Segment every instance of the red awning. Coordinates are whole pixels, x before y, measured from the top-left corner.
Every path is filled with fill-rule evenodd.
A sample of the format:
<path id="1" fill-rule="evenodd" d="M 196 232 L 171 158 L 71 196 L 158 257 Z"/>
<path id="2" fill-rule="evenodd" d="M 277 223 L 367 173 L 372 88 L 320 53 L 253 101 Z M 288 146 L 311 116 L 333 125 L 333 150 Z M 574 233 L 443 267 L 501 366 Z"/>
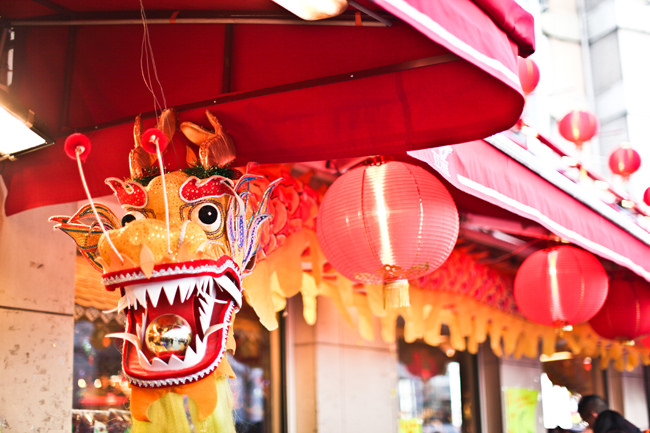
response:
<path id="1" fill-rule="evenodd" d="M 608 260 L 627 268 L 650 282 L 650 233 L 638 225 L 630 218 L 620 214 L 598 198 L 591 196 L 585 190 L 555 170 L 547 168 L 537 158 L 503 136 L 496 136 L 484 141 L 479 141 L 410 152 L 409 155 L 426 163 L 458 189 L 530 220 L 537 222 L 556 235 Z"/>
<path id="2" fill-rule="evenodd" d="M 362 3 L 393 24 L 387 28 L 363 13 L 360 26 L 338 25 L 305 25 L 269 0 L 207 1 L 169 1 L 145 3 L 152 47 L 166 106 L 179 109 L 179 121 L 189 121 L 208 126 L 204 110 L 215 113 L 237 145 L 239 164 L 251 161 L 262 163 L 310 161 L 381 154 L 396 155 L 412 150 L 483 138 L 512 126 L 520 117 L 524 101 L 517 78 L 517 55 L 529 55 L 533 46 L 533 18 L 512 0 L 429 0 L 410 9 L 398 2 Z M 110 2 L 9 0 L 0 3 L 0 15 L 15 31 L 14 82 L 9 89 L 13 98 L 36 113 L 56 139 L 56 145 L 4 163 L 3 178 L 8 187 L 7 214 L 39 206 L 84 198 L 75 163 L 64 156 L 61 143 L 72 131 L 86 132 L 94 145 L 85 167 L 91 192 L 100 196 L 109 192 L 102 181 L 108 176 L 128 176 L 127 156 L 132 144 L 132 125 L 136 114 L 153 117 L 154 99 L 143 83 L 141 65 L 142 29 L 137 2 L 120 0 Z M 171 170 L 183 165 L 186 140 L 178 133 L 166 158 Z M 354 24 L 355 8 L 329 24 Z"/>

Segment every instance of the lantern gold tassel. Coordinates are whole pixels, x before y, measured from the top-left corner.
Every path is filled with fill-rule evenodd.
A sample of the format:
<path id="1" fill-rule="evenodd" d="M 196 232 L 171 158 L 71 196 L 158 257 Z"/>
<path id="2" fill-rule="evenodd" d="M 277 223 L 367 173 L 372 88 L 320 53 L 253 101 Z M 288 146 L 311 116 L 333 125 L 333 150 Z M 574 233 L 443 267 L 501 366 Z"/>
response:
<path id="1" fill-rule="evenodd" d="M 409 293 L 409 282 L 405 279 L 384 282 L 383 287 L 384 307 L 386 310 L 394 308 L 405 307 L 410 306 Z"/>

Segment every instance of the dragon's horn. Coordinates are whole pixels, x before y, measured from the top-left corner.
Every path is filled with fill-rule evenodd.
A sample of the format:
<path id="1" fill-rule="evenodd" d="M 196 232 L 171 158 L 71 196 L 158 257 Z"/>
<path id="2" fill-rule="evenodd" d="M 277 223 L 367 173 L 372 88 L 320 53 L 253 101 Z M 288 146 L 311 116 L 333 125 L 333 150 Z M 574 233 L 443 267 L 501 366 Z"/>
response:
<path id="1" fill-rule="evenodd" d="M 140 115 L 137 115 L 134 125 L 134 147 L 131 151 L 129 157 L 129 163 L 131 178 L 143 177 L 151 173 L 151 169 L 155 164 L 157 159 L 156 155 L 148 152 L 142 147 L 142 120 Z M 160 116 L 156 127 L 161 130 L 170 142 L 176 130 L 176 112 L 172 109 L 165 109 Z"/>
<path id="2" fill-rule="evenodd" d="M 177 119 L 175 110 L 170 108 L 163 111 L 158 120 L 157 128 L 163 132 L 169 143 L 176 132 Z"/>
<path id="3" fill-rule="evenodd" d="M 202 166 L 206 167 L 223 166 L 231 162 L 235 159 L 236 153 L 234 143 L 232 139 L 224 130 L 218 119 L 210 112 L 206 110 L 206 115 L 214 129 L 213 133 L 191 122 L 185 122 L 181 123 L 180 127 L 185 136 L 193 143 L 199 146 L 199 160 Z"/>

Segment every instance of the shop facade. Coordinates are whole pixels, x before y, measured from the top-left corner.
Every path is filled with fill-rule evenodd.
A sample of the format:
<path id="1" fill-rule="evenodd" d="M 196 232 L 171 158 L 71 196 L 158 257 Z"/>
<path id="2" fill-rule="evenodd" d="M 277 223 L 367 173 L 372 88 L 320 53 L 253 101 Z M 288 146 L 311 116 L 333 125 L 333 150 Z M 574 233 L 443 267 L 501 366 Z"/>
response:
<path id="1" fill-rule="evenodd" d="M 589 382 L 578 390 L 605 395 L 612 406 L 641 427 L 649 427 L 646 368 L 647 352 L 582 334 L 575 341 L 573 364 L 551 371 L 539 356 L 561 351 L 560 331 L 530 325 L 514 310 L 510 279 L 536 237 L 547 242 L 567 241 L 599 256 L 613 270 L 650 276 L 644 252 L 648 249 L 637 216 L 598 210 L 601 204 L 583 203 L 580 194 L 556 179 L 557 170 L 545 171 L 532 152 L 521 155 L 523 145 L 532 145 L 517 128 L 500 137 L 474 143 L 489 155 L 498 155 L 500 180 L 514 189 L 504 190 L 477 171 L 461 172 L 462 163 L 471 161 L 471 142 L 453 148 L 441 145 L 480 138 L 507 127 L 490 126 L 467 137 L 447 137 L 433 149 L 421 150 L 437 134 L 416 113 L 428 113 L 435 108 L 413 97 L 429 82 L 463 73 L 471 77 L 481 68 L 481 86 L 458 102 L 459 115 L 476 100 L 478 109 L 465 117 L 485 112 L 483 104 L 502 103 L 494 116 L 508 126 L 517 120 L 524 103 L 520 90 L 513 90 L 513 59 L 504 60 L 506 67 L 488 61 L 493 53 L 468 53 L 474 60 L 456 70 L 437 69 L 443 76 L 427 75 L 437 65 L 464 65 L 467 54 L 437 40 L 441 34 L 427 33 L 421 22 L 411 25 L 446 48 L 432 50 L 407 28 L 399 33 L 412 43 L 406 56 L 389 59 L 399 72 L 350 62 L 340 68 L 361 68 L 366 97 L 384 100 L 377 88 L 395 89 L 400 115 L 414 110 L 412 130 L 382 130 L 375 134 L 385 141 L 374 142 L 368 125 L 354 124 L 336 136 L 312 136 L 317 128 L 286 130 L 278 126 L 290 103 L 276 110 L 288 91 L 298 102 L 315 97 L 300 87 L 281 82 L 254 83 L 252 90 L 230 83 L 239 95 L 231 100 L 224 82 L 223 99 L 184 104 L 184 116 L 201 124 L 204 107 L 216 107 L 229 123 L 226 129 L 259 147 L 244 148 L 244 159 L 260 156 L 267 163 L 331 158 L 321 142 L 335 141 L 349 169 L 370 152 L 390 148 L 392 153 L 417 149 L 404 158 L 429 170 L 451 189 L 461 212 L 461 239 L 453 259 L 434 278 L 412 284 L 412 308 L 398 311 L 382 311 L 373 288 L 355 287 L 338 278 L 316 280 L 313 260 L 304 259 L 304 248 L 291 255 L 278 248 L 258 264 L 259 274 L 250 277 L 275 296 L 264 311 L 243 310 L 234 335 L 239 347 L 231 363 L 239 378 L 233 383 L 239 428 L 245 432 L 376 431 L 506 432 L 524 425 L 542 433 L 557 420 L 547 416 L 555 411 L 542 396 L 547 386 L 543 374 L 562 384 L 561 371 L 577 367 L 575 376 Z M 7 185 L 0 193 L 0 201 L 10 214 L 0 216 L 0 312 L 4 363 L 0 394 L 0 428 L 4 431 L 67 431 L 83 412 L 111 408 L 127 409 L 128 388 L 115 371 L 114 361 L 98 362 L 113 345 L 105 335 L 121 325 L 119 317 L 103 312 L 110 303 L 83 280 L 74 245 L 46 221 L 53 215 L 73 215 L 79 206 L 78 179 L 50 148 L 35 156 L 34 165 L 5 162 Z M 125 167 L 130 140 L 119 141 L 120 153 L 114 146 L 114 137 L 131 136 L 130 122 L 103 122 L 102 133 L 94 136 L 99 149 L 111 149 L 104 164 L 91 161 L 93 191 L 100 191 L 109 168 Z M 318 98 L 331 101 L 350 91 L 338 70 L 327 70 L 329 77 L 315 85 Z M 295 179 L 312 169 L 322 187 L 339 174 L 321 162 L 284 167 Z M 599 228 L 585 232 L 550 211 L 572 206 Z M 513 33 L 499 40 L 508 53 L 530 54 L 530 38 Z M 90 127 L 85 114 L 76 109 L 69 119 L 53 119 L 56 125 Z M 290 234 L 314 254 L 313 225 Z M 249 129 L 242 120 L 251 111 L 278 114 Z M 319 107 L 305 113 L 306 125 L 328 124 L 341 118 L 324 119 Z M 574 410 L 558 414 L 557 425 L 577 425 Z M 260 151 L 270 140 L 290 140 L 277 153 Z M 48 176 L 65 181 L 54 190 L 38 188 Z M 80 45 L 80 58 L 94 49 L 71 36 L 70 43 Z M 393 149 L 395 136 L 408 138 L 406 148 Z M 357 109 L 350 99 L 339 99 L 335 107 Z M 385 2 L 385 10 L 406 19 L 392 2 Z M 380 112 L 363 119 L 369 123 L 395 112 Z M 68 87 L 76 97 L 84 98 L 85 81 L 81 88 Z M 404 95 L 424 104 L 405 108 Z M 360 145 L 350 156 L 344 150 L 356 139 Z M 29 88 L 21 88 L 26 101 L 35 100 Z M 630 242 L 621 242 L 610 234 L 622 232 Z M 475 293 L 462 288 L 480 280 Z M 188 92 L 198 98 L 203 90 L 196 86 Z M 598 347 L 600 357 L 583 356 Z M 281 267 L 287 279 L 272 275 Z M 82 29 L 96 36 L 100 28 Z M 503 266 L 493 273 L 490 262 Z M 568 388 L 577 386 L 565 378 Z"/>

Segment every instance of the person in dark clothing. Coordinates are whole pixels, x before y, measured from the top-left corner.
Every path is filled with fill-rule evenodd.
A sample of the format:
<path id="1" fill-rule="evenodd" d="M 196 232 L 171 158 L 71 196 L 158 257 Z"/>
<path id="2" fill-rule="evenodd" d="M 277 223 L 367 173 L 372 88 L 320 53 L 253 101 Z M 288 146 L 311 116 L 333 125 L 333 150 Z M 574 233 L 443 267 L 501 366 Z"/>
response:
<path id="1" fill-rule="evenodd" d="M 603 410 L 598 415 L 593 425 L 593 429 L 594 433 L 641 433 L 640 429 L 639 429 L 628 421 L 618 412 L 611 410 Z"/>
<path id="2" fill-rule="evenodd" d="M 587 431 L 593 429 L 594 423 L 599 413 L 608 409 L 608 405 L 602 397 L 593 394 L 591 395 L 586 395 L 581 398 L 578 404 L 578 411 L 583 421 L 587 423 L 588 427 Z"/>

